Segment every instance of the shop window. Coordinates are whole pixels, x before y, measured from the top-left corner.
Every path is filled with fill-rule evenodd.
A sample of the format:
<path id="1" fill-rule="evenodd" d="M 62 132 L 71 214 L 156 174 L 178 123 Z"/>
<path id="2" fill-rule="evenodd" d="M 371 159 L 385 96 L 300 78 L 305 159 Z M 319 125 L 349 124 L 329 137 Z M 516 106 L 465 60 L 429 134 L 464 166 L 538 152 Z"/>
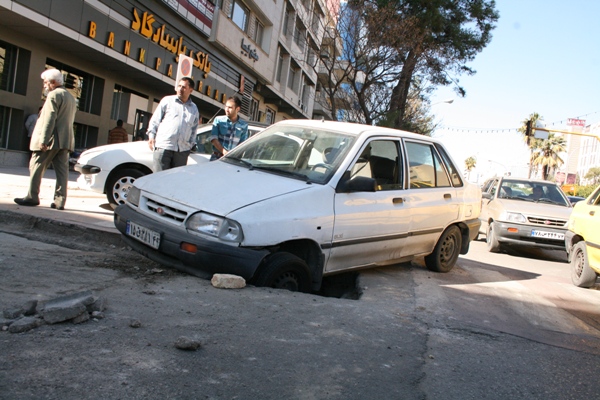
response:
<path id="1" fill-rule="evenodd" d="M 146 109 L 148 105 L 148 96 L 120 85 L 115 85 L 113 92 L 113 97 L 111 109 L 111 119 L 116 120 L 121 119 L 127 123 L 133 123 L 129 120 L 129 116 L 134 114 L 134 110 L 139 109 Z"/>
<path id="2" fill-rule="evenodd" d="M 231 13 L 229 17 L 242 31 L 247 32 L 249 15 L 249 10 L 240 0 L 235 0 L 232 2 Z"/>
<path id="3" fill-rule="evenodd" d="M 96 127 L 76 123 L 74 124 L 75 132 L 75 143 L 74 147 L 77 149 L 86 149 L 97 146 L 98 140 L 98 128 Z"/>
<path id="4" fill-rule="evenodd" d="M 259 100 L 252 98 L 250 103 L 249 118 L 252 121 L 258 121 L 259 116 L 258 113 Z"/>
<path id="5" fill-rule="evenodd" d="M 48 59 L 46 65 L 46 69 L 55 68 L 62 72 L 64 80 L 65 89 L 72 94 L 76 101 L 78 110 L 96 115 L 100 115 L 101 111 L 102 96 L 104 88 L 104 80 L 100 78 L 69 66 L 54 60 Z"/>
<path id="6" fill-rule="evenodd" d="M 0 41 L 0 90 L 22 95 L 26 95 L 27 85 L 27 76 L 29 69 L 31 52 L 2 41 Z"/>
<path id="7" fill-rule="evenodd" d="M 29 138 L 23 124 L 24 122 L 25 116 L 23 111 L 18 109 L 0 106 L 0 148 L 7 149 L 24 151 L 29 149 Z"/>
<path id="8" fill-rule="evenodd" d="M 276 112 L 273 110 L 267 107 L 265 113 L 265 123 L 270 125 L 271 123 L 272 125 L 275 121 Z"/>

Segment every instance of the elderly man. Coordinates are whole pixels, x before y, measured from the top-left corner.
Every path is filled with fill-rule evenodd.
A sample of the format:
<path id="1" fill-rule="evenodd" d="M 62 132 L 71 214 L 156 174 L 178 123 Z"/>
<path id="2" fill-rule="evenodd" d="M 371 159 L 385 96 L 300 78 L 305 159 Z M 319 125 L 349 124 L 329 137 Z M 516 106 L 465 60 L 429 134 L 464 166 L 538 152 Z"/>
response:
<path id="1" fill-rule="evenodd" d="M 63 87 L 63 75 L 59 70 L 50 69 L 44 71 L 41 75 L 47 96 L 46 100 L 41 110 L 32 135 L 30 146 L 32 153 L 30 161 L 30 186 L 27 196 L 23 198 L 15 198 L 14 202 L 22 206 L 36 206 L 40 204 L 39 196 L 41 180 L 47 168 L 52 164 L 56 175 L 56 181 L 54 199 L 51 208 L 63 211 L 67 196 L 67 188 L 69 168 L 69 153 L 74 150 L 74 134 L 73 127 L 76 111 L 76 102 L 72 95 Z"/>

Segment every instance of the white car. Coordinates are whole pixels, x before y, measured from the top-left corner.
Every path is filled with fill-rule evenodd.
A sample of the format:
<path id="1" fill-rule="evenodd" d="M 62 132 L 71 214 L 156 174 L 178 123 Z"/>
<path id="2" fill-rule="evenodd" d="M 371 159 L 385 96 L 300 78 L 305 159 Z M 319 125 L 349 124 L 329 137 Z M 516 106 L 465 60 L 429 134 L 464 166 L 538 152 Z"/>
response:
<path id="1" fill-rule="evenodd" d="M 114 205 L 124 204 L 130 187 L 137 178 L 153 173 L 153 155 L 146 141 L 137 141 L 96 147 L 82 152 L 73 169 L 81 174 L 77 180 L 79 188 L 105 194 L 109 202 Z M 196 141 L 196 151 L 191 153 L 188 159 L 188 165 L 202 163 L 209 161 L 212 148 L 209 139 L 212 127 L 211 123 L 198 126 Z M 263 130 L 267 125 L 249 123 L 249 135 L 251 136 Z"/>
<path id="2" fill-rule="evenodd" d="M 346 123 L 303 120 L 287 120 L 273 125 L 236 148 L 218 161 L 164 171 L 136 180 L 130 190 L 126 203 L 115 209 L 115 225 L 132 248 L 155 261 L 206 278 L 215 273 L 236 274 L 256 285 L 308 292 L 319 289 L 323 276 L 356 269 L 393 264 L 424 256 L 428 269 L 440 272 L 451 271 L 460 254 L 466 254 L 470 243 L 478 234 L 481 192 L 478 187 L 462 180 L 459 171 L 440 142 L 429 137 L 380 127 Z"/>

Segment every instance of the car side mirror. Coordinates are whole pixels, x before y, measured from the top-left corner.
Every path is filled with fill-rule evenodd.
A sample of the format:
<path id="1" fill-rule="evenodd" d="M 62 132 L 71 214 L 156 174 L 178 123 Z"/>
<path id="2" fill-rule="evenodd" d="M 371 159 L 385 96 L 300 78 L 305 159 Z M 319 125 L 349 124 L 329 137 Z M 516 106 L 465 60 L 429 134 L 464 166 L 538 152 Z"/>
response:
<path id="1" fill-rule="evenodd" d="M 488 199 L 488 200 L 492 198 L 492 195 L 490 193 L 484 192 L 482 194 L 482 198 L 487 199 Z"/>
<path id="2" fill-rule="evenodd" d="M 350 171 L 346 171 L 338 184 L 336 188 L 336 193 L 364 192 L 376 192 L 376 180 L 372 178 L 360 176 L 356 176 L 350 179 Z"/>

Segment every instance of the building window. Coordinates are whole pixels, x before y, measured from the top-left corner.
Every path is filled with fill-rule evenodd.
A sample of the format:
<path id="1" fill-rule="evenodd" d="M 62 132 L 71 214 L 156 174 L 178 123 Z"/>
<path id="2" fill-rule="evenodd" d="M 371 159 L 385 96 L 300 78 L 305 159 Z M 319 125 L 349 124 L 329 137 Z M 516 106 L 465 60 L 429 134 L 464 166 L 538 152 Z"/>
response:
<path id="1" fill-rule="evenodd" d="M 299 78 L 299 68 L 295 66 L 291 66 L 288 78 L 288 85 L 287 83 L 288 88 L 289 88 L 295 92 L 297 92 L 297 82 Z"/>
<path id="2" fill-rule="evenodd" d="M 253 40 L 257 45 L 257 46 L 262 48 L 263 37 L 264 31 L 264 25 L 257 19 L 255 19 L 254 34 Z"/>
<path id="3" fill-rule="evenodd" d="M 232 4 L 230 18 L 242 31 L 247 32 L 249 15 L 249 10 L 238 0 L 234 0 Z"/>
<path id="4" fill-rule="evenodd" d="M 265 123 L 271 125 L 269 124 L 273 124 L 275 121 L 276 112 L 273 110 L 267 107 L 266 109 L 265 116 Z"/>
<path id="5" fill-rule="evenodd" d="M 276 77 L 276 81 L 280 83 L 281 84 L 283 68 L 284 60 L 285 53 L 284 55 L 283 50 L 280 46 L 279 51 L 279 55 L 277 63 Z"/>
<path id="6" fill-rule="evenodd" d="M 249 114 L 249 119 L 252 121 L 258 121 L 259 115 L 258 108 L 259 104 L 259 100 L 252 98 L 251 100 Z"/>
<path id="7" fill-rule="evenodd" d="M 292 17 L 293 13 L 291 9 L 286 5 L 286 9 L 284 17 L 283 26 L 283 35 L 287 37 L 291 32 L 292 30 Z"/>
<path id="8" fill-rule="evenodd" d="M 65 89 L 72 94 L 76 101 L 78 110 L 96 115 L 100 115 L 101 111 L 102 98 L 104 87 L 104 80 L 100 78 L 54 60 L 48 59 L 46 65 L 46 69 L 55 68 L 62 72 L 63 76 Z"/>
<path id="9" fill-rule="evenodd" d="M 306 42 L 306 28 L 298 21 L 297 21 L 295 30 L 294 31 L 294 35 L 293 37 L 295 42 L 301 50 L 305 50 L 304 49 Z"/>
<path id="10" fill-rule="evenodd" d="M 0 90 L 22 95 L 26 95 L 27 83 L 27 75 L 29 71 L 30 52 L 26 50 L 2 41 L 0 41 Z"/>

